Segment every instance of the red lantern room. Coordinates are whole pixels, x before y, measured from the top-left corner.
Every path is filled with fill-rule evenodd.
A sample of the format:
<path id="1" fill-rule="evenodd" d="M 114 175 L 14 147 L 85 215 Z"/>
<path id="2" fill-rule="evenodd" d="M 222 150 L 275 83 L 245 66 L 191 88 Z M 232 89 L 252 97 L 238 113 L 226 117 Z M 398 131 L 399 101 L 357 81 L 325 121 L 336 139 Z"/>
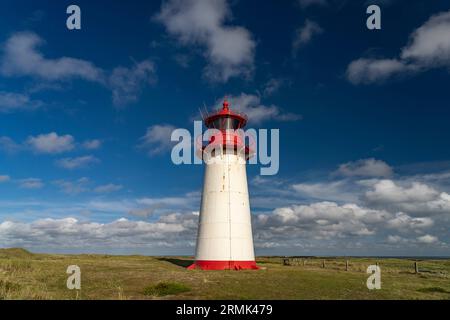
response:
<path id="1" fill-rule="evenodd" d="M 214 113 L 207 116 L 204 120 L 205 126 L 209 129 L 215 129 L 220 131 L 220 133 L 212 135 L 207 145 L 214 147 L 220 145 L 225 149 L 240 151 L 245 148 L 245 153 L 247 160 L 250 155 L 250 151 L 249 147 L 245 145 L 244 136 L 235 130 L 243 129 L 247 122 L 247 117 L 245 114 L 234 111 L 230 109 L 227 99 L 225 99 L 222 108 Z M 203 146 L 203 150 L 207 147 Z"/>

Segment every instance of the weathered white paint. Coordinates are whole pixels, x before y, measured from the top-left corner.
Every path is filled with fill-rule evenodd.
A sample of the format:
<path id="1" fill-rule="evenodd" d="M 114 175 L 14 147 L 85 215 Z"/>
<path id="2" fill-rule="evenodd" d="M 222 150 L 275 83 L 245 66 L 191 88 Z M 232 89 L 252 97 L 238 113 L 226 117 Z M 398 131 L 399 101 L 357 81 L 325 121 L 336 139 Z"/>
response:
<path id="1" fill-rule="evenodd" d="M 235 261 L 254 261 L 254 252 L 247 180 L 245 160 L 239 155 L 230 153 L 215 155 L 213 161 L 206 165 L 198 231 L 196 255 L 196 260 Z"/>

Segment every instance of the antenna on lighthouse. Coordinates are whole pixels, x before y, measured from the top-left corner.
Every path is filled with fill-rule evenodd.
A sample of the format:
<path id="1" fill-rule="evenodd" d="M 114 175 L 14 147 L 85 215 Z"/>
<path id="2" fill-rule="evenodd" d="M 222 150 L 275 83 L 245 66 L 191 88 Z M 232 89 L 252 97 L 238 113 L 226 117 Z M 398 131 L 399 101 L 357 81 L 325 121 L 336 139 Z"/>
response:
<path id="1" fill-rule="evenodd" d="M 204 118 L 202 111 L 200 107 L 198 107 L 198 109 L 200 113 L 202 120 L 203 122 L 205 120 L 205 116 Z"/>
<path id="2" fill-rule="evenodd" d="M 223 110 L 225 111 L 229 111 L 229 104 L 227 98 L 227 96 L 224 97 L 223 106 Z"/>

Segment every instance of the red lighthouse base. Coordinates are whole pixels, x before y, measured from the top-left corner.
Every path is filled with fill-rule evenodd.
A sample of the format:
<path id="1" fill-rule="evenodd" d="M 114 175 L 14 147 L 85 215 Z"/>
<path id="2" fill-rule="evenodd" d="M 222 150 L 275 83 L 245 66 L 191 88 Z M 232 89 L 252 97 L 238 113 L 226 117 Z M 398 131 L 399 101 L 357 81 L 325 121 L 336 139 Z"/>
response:
<path id="1" fill-rule="evenodd" d="M 230 261 L 208 260 L 198 260 L 188 267 L 186 268 L 190 270 L 196 269 L 207 270 L 241 270 L 252 269 L 254 270 L 261 269 L 257 266 L 255 261 Z"/>

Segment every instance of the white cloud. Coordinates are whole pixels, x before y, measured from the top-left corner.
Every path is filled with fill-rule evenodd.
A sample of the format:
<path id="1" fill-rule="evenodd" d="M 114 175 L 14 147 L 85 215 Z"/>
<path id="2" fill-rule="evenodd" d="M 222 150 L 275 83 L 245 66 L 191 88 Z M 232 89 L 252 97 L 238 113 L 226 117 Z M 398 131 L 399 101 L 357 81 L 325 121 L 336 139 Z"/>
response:
<path id="1" fill-rule="evenodd" d="M 6 182 L 10 180 L 10 177 L 7 175 L 0 175 L 0 183 Z"/>
<path id="2" fill-rule="evenodd" d="M 387 240 L 388 243 L 393 244 L 405 243 L 409 241 L 408 240 L 400 236 L 396 235 L 389 235 L 386 240 Z"/>
<path id="3" fill-rule="evenodd" d="M 93 62 L 70 57 L 48 58 L 38 49 L 46 42 L 34 32 L 18 32 L 9 37 L 3 47 L 4 52 L 0 62 L 0 74 L 6 77 L 15 77 L 26 76 L 40 79 L 49 82 L 39 86 L 43 88 L 54 87 L 54 82 L 75 79 L 81 79 L 98 83 L 110 89 L 112 93 L 113 103 L 116 107 L 123 107 L 128 104 L 136 102 L 144 86 L 155 83 L 156 79 L 155 65 L 152 61 L 146 60 L 135 63 L 131 68 L 121 67 L 116 67 L 110 73 L 96 66 Z M 17 105 L 23 106 L 25 101 L 32 106 L 40 105 L 40 101 L 32 101 L 25 96 L 3 96 L 4 101 L 8 107 L 2 107 L 2 99 L 0 95 L 0 111 L 7 108 L 11 111 L 18 108 Z"/>
<path id="4" fill-rule="evenodd" d="M 261 99 L 259 96 L 251 94 L 242 93 L 237 96 L 226 96 L 230 104 L 230 108 L 244 113 L 248 116 L 249 123 L 259 124 L 264 121 L 271 119 L 281 121 L 295 121 L 301 119 L 300 115 L 292 113 L 287 113 L 283 112 L 281 108 L 275 105 L 267 106 L 261 103 Z M 216 101 L 216 105 L 221 105 L 225 97 L 224 97 Z"/>
<path id="5" fill-rule="evenodd" d="M 95 188 L 94 191 L 97 193 L 109 193 L 121 190 L 124 187 L 121 185 L 111 184 L 110 182 L 110 184 L 102 185 Z"/>
<path id="6" fill-rule="evenodd" d="M 231 16 L 231 12 L 225 0 L 171 0 L 162 4 L 161 10 L 155 18 L 155 20 L 163 24 L 167 30 L 169 34 L 177 38 L 182 45 L 198 45 L 205 49 L 204 55 L 208 62 L 203 74 L 212 81 L 219 82 L 224 82 L 233 77 L 243 76 L 248 77 L 252 73 L 254 66 L 254 53 L 256 45 L 250 32 L 243 27 L 231 26 L 224 24 Z"/>
<path id="7" fill-rule="evenodd" d="M 311 41 L 314 36 L 322 33 L 323 29 L 315 22 L 308 19 L 307 18 L 303 26 L 297 29 L 296 32 L 294 40 L 292 46 L 294 55 L 297 53 L 300 48 Z"/>
<path id="8" fill-rule="evenodd" d="M 1 62 L 0 71 L 4 76 L 31 76 L 41 78 L 47 80 L 62 80 L 76 77 L 92 81 L 101 81 L 102 77 L 102 71 L 94 66 L 92 63 L 84 60 L 67 57 L 55 59 L 51 59 L 44 57 L 42 53 L 38 51 L 39 46 L 45 42 L 37 35 L 30 32 L 21 32 L 12 35 L 6 42 L 4 49 L 4 55 Z"/>
<path id="9" fill-rule="evenodd" d="M 86 167 L 99 162 L 101 161 L 97 158 L 91 155 L 85 155 L 87 156 L 83 156 L 72 158 L 65 158 L 57 160 L 56 163 L 59 166 L 66 169 L 74 169 Z"/>
<path id="10" fill-rule="evenodd" d="M 95 150 L 100 148 L 102 143 L 101 140 L 97 139 L 93 139 L 91 140 L 87 140 L 82 143 L 82 147 L 85 149 L 90 150 Z"/>
<path id="11" fill-rule="evenodd" d="M 23 222 L 3 221 L 0 225 L 0 242 L 6 246 L 14 246 L 60 248 L 81 248 L 85 249 L 91 247 L 141 247 L 172 246 L 177 243 L 192 246 L 195 234 L 193 230 L 191 220 L 198 217 L 191 215 L 184 215 L 184 217 L 179 216 L 177 222 L 167 222 L 157 221 L 153 222 L 133 221 L 122 218 L 106 223 L 82 221 L 71 217 L 59 219 L 42 219 L 27 223 Z"/>
<path id="12" fill-rule="evenodd" d="M 24 179 L 18 180 L 19 184 L 19 185 L 21 188 L 30 189 L 39 189 L 43 187 L 44 185 L 44 184 L 41 179 L 37 178 L 26 178 L 28 179 Z"/>
<path id="13" fill-rule="evenodd" d="M 191 60 L 192 59 L 191 56 L 184 54 L 175 54 L 173 57 L 174 61 L 183 68 L 188 68 Z"/>
<path id="14" fill-rule="evenodd" d="M 32 151 L 41 154 L 58 154 L 78 149 L 94 150 L 100 148 L 102 142 L 97 139 L 87 140 L 82 143 L 77 143 L 72 135 L 68 134 L 64 135 L 60 135 L 55 132 L 51 132 L 46 134 L 41 134 L 34 136 L 29 136 L 25 141 L 18 143 L 9 137 L 4 136 L 0 138 L 0 149 L 7 153 L 15 153 L 21 151 Z M 86 157 L 70 158 L 63 159 L 56 164 L 66 168 L 77 167 L 77 164 L 81 164 L 94 163 L 96 159 L 92 156 L 84 156 Z"/>
<path id="15" fill-rule="evenodd" d="M 148 218 L 154 214 L 156 209 L 157 208 L 151 207 L 147 208 L 143 208 L 133 209 L 129 211 L 129 213 L 130 215 L 142 218 Z"/>
<path id="16" fill-rule="evenodd" d="M 400 212 L 395 215 L 395 217 L 387 222 L 387 227 L 401 230 L 414 229 L 427 228 L 433 226 L 434 222 L 431 218 L 426 217 L 418 218 L 413 218 L 402 212 Z"/>
<path id="17" fill-rule="evenodd" d="M 409 60 L 418 65 L 426 67 L 438 67 L 442 66 L 446 67 L 450 67 L 450 10 L 433 16 L 424 24 L 416 30 L 413 33 L 410 37 L 410 42 L 406 47 L 402 49 L 401 58 L 405 60 Z"/>
<path id="18" fill-rule="evenodd" d="M 418 182 L 414 182 L 408 187 L 403 187 L 398 185 L 392 180 L 384 179 L 386 180 L 381 180 L 373 185 L 373 190 L 367 191 L 366 193 L 366 197 L 369 201 L 376 202 L 394 203 L 411 202 L 418 202 L 429 201 L 435 198 L 439 194 L 436 190 L 424 184 Z"/>
<path id="19" fill-rule="evenodd" d="M 89 184 L 89 179 L 85 177 L 80 178 L 74 181 L 61 180 L 57 180 L 53 182 L 53 183 L 60 188 L 62 192 L 71 195 L 75 195 L 88 191 L 89 189 L 87 186 L 88 182 Z"/>
<path id="20" fill-rule="evenodd" d="M 261 232 L 265 231 L 265 237 L 276 237 L 278 233 L 282 231 L 292 237 L 323 239 L 339 238 L 353 236 L 367 236 L 374 235 L 378 227 L 387 219 L 392 215 L 383 210 L 374 210 L 362 207 L 355 204 L 347 204 L 341 206 L 333 202 L 319 202 L 308 205 L 295 205 L 275 209 L 272 214 L 268 215 L 264 214 L 258 216 L 256 220 L 257 232 Z"/>
<path id="21" fill-rule="evenodd" d="M 170 150 L 174 143 L 171 140 L 171 136 L 172 132 L 176 129 L 173 125 L 163 124 L 161 125 L 155 125 L 148 127 L 145 135 L 140 138 L 141 142 L 140 147 L 147 150 L 150 156 L 157 155 Z"/>
<path id="22" fill-rule="evenodd" d="M 352 190 L 349 191 L 347 181 L 340 180 L 338 181 L 324 182 L 302 183 L 293 184 L 292 188 L 301 195 L 308 198 L 313 199 L 329 200 L 338 201 L 355 200 L 355 196 L 352 194 Z"/>
<path id="23" fill-rule="evenodd" d="M 44 102 L 37 100 L 32 100 L 29 95 L 23 94 L 15 93 L 0 91 L 0 113 L 11 113 L 15 111 L 29 111 L 34 110 L 42 106 Z"/>
<path id="24" fill-rule="evenodd" d="M 399 58 L 387 59 L 378 59 L 360 58 L 350 63 L 347 69 L 347 79 L 354 84 L 365 84 L 381 82 L 393 77 L 393 76 L 423 72 L 432 68 L 443 67 L 450 67 L 450 40 L 448 36 L 450 32 L 450 10 L 431 16 L 429 20 L 411 34 L 409 42 L 402 50 Z"/>
<path id="25" fill-rule="evenodd" d="M 386 162 L 372 158 L 367 159 L 363 159 L 351 162 L 348 162 L 340 165 L 336 173 L 343 176 L 352 177 L 358 176 L 369 177 L 388 177 L 393 174 L 393 170 Z"/>
<path id="26" fill-rule="evenodd" d="M 405 64 L 404 62 L 396 59 L 372 59 L 360 58 L 350 63 L 347 69 L 347 77 L 350 82 L 356 85 L 359 84 L 367 84 L 384 81 L 396 75 L 401 75 L 407 72 L 412 72 L 416 70 L 414 66 Z"/>
<path id="27" fill-rule="evenodd" d="M 133 103 L 137 101 L 145 85 L 150 85 L 156 83 L 156 68 L 154 63 L 150 60 L 146 60 L 135 64 L 132 68 L 118 67 L 114 69 L 109 79 L 109 85 L 112 91 L 113 99 L 113 104 L 117 107 L 123 107 L 128 104 Z"/>
<path id="28" fill-rule="evenodd" d="M 392 210 L 398 210 L 407 212 L 414 215 L 427 215 L 450 214 L 450 194 L 445 192 L 441 192 L 430 186 L 417 181 L 407 182 L 403 182 L 402 185 L 391 180 L 380 180 L 372 185 L 372 189 L 365 192 L 364 200 L 370 204 L 375 206 L 389 208 Z"/>
<path id="29" fill-rule="evenodd" d="M 266 96 L 270 96 L 274 94 L 280 90 L 280 88 L 287 84 L 291 83 L 290 82 L 288 79 L 282 78 L 270 78 L 264 86 L 263 91 L 263 95 Z"/>
<path id="30" fill-rule="evenodd" d="M 432 244 L 437 242 L 440 240 L 436 237 L 431 235 L 426 234 L 428 235 L 421 236 L 417 238 L 418 242 L 425 244 Z"/>
<path id="31" fill-rule="evenodd" d="M 66 152 L 71 150 L 75 148 L 73 136 L 69 135 L 63 135 L 61 136 L 54 132 L 46 134 L 41 134 L 37 136 L 31 136 L 27 138 L 26 144 L 34 151 L 38 153 L 43 153 L 54 154 Z"/>

